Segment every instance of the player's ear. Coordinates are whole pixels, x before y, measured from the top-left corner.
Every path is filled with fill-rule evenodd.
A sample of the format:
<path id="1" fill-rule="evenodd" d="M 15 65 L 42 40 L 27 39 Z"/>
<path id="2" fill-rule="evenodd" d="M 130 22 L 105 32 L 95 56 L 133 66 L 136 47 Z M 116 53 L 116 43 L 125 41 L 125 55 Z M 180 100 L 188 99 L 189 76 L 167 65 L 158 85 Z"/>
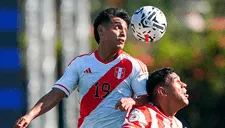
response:
<path id="1" fill-rule="evenodd" d="M 167 91 L 165 90 L 166 89 L 161 86 L 159 86 L 157 90 L 158 94 L 162 96 L 167 96 Z"/>
<path id="2" fill-rule="evenodd" d="M 104 30 L 104 26 L 103 25 L 99 25 L 98 28 L 98 32 L 99 34 L 103 34 Z"/>

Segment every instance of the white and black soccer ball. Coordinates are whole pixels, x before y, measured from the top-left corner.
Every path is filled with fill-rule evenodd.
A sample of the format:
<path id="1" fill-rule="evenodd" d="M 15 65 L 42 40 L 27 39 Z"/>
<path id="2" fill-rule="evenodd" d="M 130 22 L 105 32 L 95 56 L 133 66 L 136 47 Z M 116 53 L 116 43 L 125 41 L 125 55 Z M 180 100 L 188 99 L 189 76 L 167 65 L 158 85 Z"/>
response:
<path id="1" fill-rule="evenodd" d="M 130 27 L 131 27 L 133 35 L 135 36 L 135 38 L 143 42 L 149 43 L 150 42 L 155 42 L 162 38 L 166 31 L 167 25 L 166 17 L 162 11 L 156 7 L 152 6 L 143 6 L 134 12 L 134 14 L 132 15 Z"/>

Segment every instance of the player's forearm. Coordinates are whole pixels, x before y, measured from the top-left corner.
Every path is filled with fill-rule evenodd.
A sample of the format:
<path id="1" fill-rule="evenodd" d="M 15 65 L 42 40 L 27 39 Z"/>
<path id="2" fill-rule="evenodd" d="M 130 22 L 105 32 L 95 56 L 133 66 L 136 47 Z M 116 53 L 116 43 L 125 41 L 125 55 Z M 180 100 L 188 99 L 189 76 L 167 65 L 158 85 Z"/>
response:
<path id="1" fill-rule="evenodd" d="M 32 120 L 37 117 L 43 114 L 51 109 L 57 105 L 61 100 L 62 99 L 66 96 L 62 94 L 59 94 L 58 91 L 60 90 L 53 90 L 51 91 L 40 99 L 33 108 L 29 111 L 27 115 L 29 116 L 31 120 Z"/>
<path id="2" fill-rule="evenodd" d="M 133 98 L 135 102 L 136 107 L 137 106 L 141 106 L 147 104 L 149 101 L 148 95 L 142 95 L 140 96 L 139 96 L 135 98 Z"/>
<path id="3" fill-rule="evenodd" d="M 27 115 L 29 115 L 29 116 L 31 119 L 32 120 L 37 117 L 43 114 L 51 109 L 55 106 L 56 106 L 57 103 L 55 101 L 51 101 L 51 99 L 48 103 L 48 101 L 45 101 L 45 97 L 43 97 L 43 98 L 39 100 L 35 106 L 29 111 Z"/>
<path id="4" fill-rule="evenodd" d="M 41 115 L 51 109 L 51 107 L 46 107 L 46 105 L 43 105 L 45 104 L 41 101 L 43 100 L 40 100 L 27 114 L 30 119 L 31 120 L 32 120 L 37 117 Z"/>

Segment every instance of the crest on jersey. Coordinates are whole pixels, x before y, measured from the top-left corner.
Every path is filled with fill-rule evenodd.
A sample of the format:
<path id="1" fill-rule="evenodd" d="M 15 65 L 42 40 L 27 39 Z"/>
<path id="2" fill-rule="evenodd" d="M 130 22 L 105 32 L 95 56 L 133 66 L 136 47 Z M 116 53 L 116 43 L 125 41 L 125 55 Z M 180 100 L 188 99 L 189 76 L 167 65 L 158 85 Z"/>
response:
<path id="1" fill-rule="evenodd" d="M 133 113 L 129 118 L 130 123 L 131 122 L 136 121 L 139 119 L 139 115 L 137 113 Z"/>
<path id="2" fill-rule="evenodd" d="M 125 68 L 117 67 L 115 69 L 114 76 L 118 79 L 122 79 L 125 75 L 126 69 Z"/>

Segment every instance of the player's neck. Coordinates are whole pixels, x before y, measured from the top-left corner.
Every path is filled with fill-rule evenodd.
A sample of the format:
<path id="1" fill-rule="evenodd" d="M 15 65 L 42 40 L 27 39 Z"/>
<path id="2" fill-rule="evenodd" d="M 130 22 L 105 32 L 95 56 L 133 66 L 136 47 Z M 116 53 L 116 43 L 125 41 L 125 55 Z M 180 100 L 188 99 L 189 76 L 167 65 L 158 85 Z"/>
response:
<path id="1" fill-rule="evenodd" d="M 116 49 L 118 50 L 113 50 L 105 48 L 99 47 L 98 50 L 98 54 L 101 59 L 105 61 L 111 61 L 117 58 L 119 53 L 122 51 L 120 50 Z"/>
<path id="2" fill-rule="evenodd" d="M 171 106 L 170 104 L 165 102 L 166 103 L 161 103 L 163 102 L 159 103 L 155 103 L 154 105 L 164 114 L 169 117 L 174 117 L 177 111 L 175 106 Z"/>

